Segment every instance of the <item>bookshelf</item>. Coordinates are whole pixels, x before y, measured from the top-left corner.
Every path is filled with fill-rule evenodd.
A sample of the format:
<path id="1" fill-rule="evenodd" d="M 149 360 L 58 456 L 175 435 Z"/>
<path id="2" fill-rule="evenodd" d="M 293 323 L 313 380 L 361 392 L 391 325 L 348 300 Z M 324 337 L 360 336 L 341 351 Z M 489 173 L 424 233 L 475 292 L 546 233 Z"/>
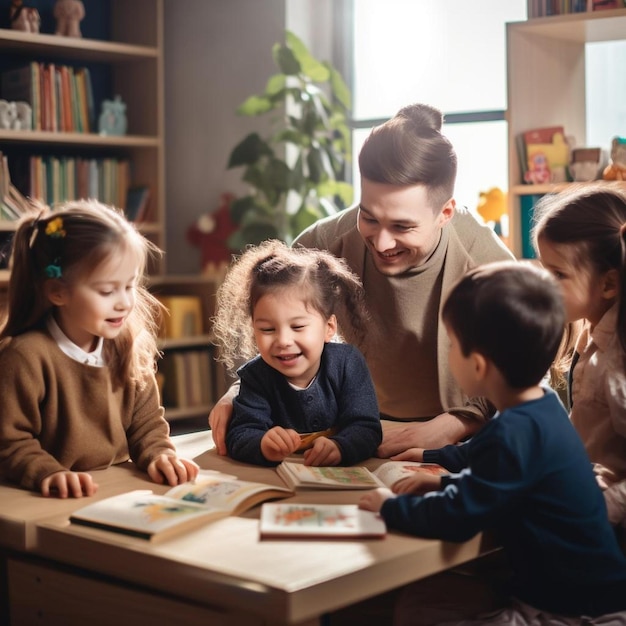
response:
<path id="1" fill-rule="evenodd" d="M 12 155 L 65 155 L 89 158 L 115 158 L 128 160 L 130 164 L 129 187 L 149 187 L 148 218 L 137 225 L 140 231 L 161 249 L 166 251 L 165 214 L 164 49 L 164 0 L 93 0 L 85 3 L 86 17 L 81 23 L 82 39 L 52 35 L 54 24 L 51 17 L 54 0 L 39 0 L 38 7 L 42 17 L 42 32 L 38 34 L 0 28 L 0 72 L 27 65 L 33 61 L 78 67 L 89 67 L 93 77 L 96 130 L 88 133 L 35 130 L 0 130 L 0 151 L 8 155 L 10 165 Z M 165 358 L 158 362 L 160 375 L 166 358 L 191 352 L 210 354 L 208 380 L 199 384 L 210 386 L 211 395 L 203 402 L 192 405 L 166 407 L 166 418 L 171 421 L 208 415 L 215 400 L 214 392 L 225 388 L 219 375 L 222 371 L 214 360 L 209 327 L 216 284 L 200 276 L 167 276 L 163 259 L 156 259 L 149 268 L 150 287 L 155 294 L 197 296 L 202 301 L 202 328 L 199 334 L 174 339 L 162 338 L 160 347 Z M 98 135 L 97 125 L 102 99 L 113 100 L 118 94 L 126 105 L 127 134 L 120 136 Z M 0 220 L 0 252 L 7 254 L 16 222 Z M 0 267 L 0 307 L 5 297 L 9 275 L 5 258 Z M 0 11 L 8 10 L 8 0 L 0 0 Z M 25 196 L 28 190 L 20 189 Z"/>
<path id="2" fill-rule="evenodd" d="M 507 51 L 507 73 L 509 169 L 508 203 L 511 249 L 517 257 L 523 256 L 528 223 L 534 200 L 542 195 L 562 190 L 569 183 L 535 185 L 522 183 L 522 170 L 516 144 L 517 136 L 525 130 L 562 125 L 566 134 L 574 136 L 578 146 L 586 146 L 587 113 L 586 108 L 586 71 L 585 52 L 588 43 L 626 40 L 626 8 L 616 9 L 533 18 L 524 22 L 508 23 L 506 29 Z M 614 135 L 623 135 L 625 129 L 615 128 Z M 609 147 L 611 138 L 607 136 L 605 149 Z"/>
<path id="3" fill-rule="evenodd" d="M 0 71 L 26 65 L 32 61 L 90 67 L 94 76 L 94 111 L 96 124 L 104 98 L 111 100 L 118 94 L 126 105 L 128 128 L 125 136 L 101 136 L 96 131 L 88 133 L 0 129 L 0 150 L 11 159 L 35 155 L 66 156 L 80 158 L 127 159 L 130 164 L 129 186 L 147 186 L 150 190 L 148 219 L 140 224 L 141 231 L 159 247 L 165 249 L 165 204 L 163 53 L 163 0 L 101 0 L 96 3 L 86 3 L 87 16 L 81 25 L 83 38 L 62 37 L 51 34 L 54 25 L 44 19 L 54 6 L 54 0 L 39 3 L 42 16 L 42 33 L 29 33 L 0 27 Z M 0 243 L 5 246 L 15 228 L 15 222 L 0 221 Z M 0 289 L 7 286 L 8 270 L 0 265 Z M 158 259 L 149 270 L 158 275 L 164 271 L 163 261 Z M 20 189 L 25 196 L 29 190 Z"/>
<path id="4" fill-rule="evenodd" d="M 216 350 L 212 340 L 211 321 L 215 308 L 215 299 L 218 283 L 210 277 L 186 275 L 153 276 L 149 285 L 151 292 L 165 303 L 169 299 L 171 315 L 163 326 L 160 347 L 163 356 L 159 363 L 159 371 L 161 375 L 162 397 L 168 422 L 207 416 L 215 402 L 224 392 L 230 384 L 223 366 L 215 360 Z M 185 312 L 177 312 L 176 298 L 197 300 L 198 306 L 198 319 L 192 323 L 183 318 Z"/>

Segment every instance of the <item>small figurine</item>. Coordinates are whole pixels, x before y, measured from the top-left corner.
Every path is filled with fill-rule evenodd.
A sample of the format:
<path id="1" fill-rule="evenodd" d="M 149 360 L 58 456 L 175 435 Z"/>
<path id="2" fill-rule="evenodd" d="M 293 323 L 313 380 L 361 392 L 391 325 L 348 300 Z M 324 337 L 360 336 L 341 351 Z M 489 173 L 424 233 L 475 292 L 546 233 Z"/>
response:
<path id="1" fill-rule="evenodd" d="M 37 9 L 33 7 L 27 7 L 23 5 L 23 0 L 11 0 L 9 15 L 12 29 L 35 33 L 40 33 L 40 15 Z"/>
<path id="2" fill-rule="evenodd" d="M 15 125 L 17 118 L 17 110 L 15 102 L 10 102 L 3 99 L 0 102 L 0 129 L 15 129 Z"/>
<path id="3" fill-rule="evenodd" d="M 85 10 L 82 0 L 56 0 L 54 11 L 54 16 L 57 20 L 56 31 L 56 35 L 71 37 L 82 37 L 80 26 L 80 21 L 85 17 Z"/>
<path id="4" fill-rule="evenodd" d="M 552 175 L 548 160 L 544 154 L 538 152 L 529 157 L 529 168 L 524 177 L 525 182 L 533 184 L 541 184 L 550 183 L 552 179 Z"/>
<path id="5" fill-rule="evenodd" d="M 16 119 L 14 123 L 14 128 L 17 130 L 32 130 L 32 109 L 29 103 L 24 101 L 15 101 L 16 115 Z"/>
<path id="6" fill-rule="evenodd" d="M 614 181 L 622 181 L 626 180 L 626 137 L 615 137 L 612 140 L 611 155 L 610 153 L 611 161 L 606 167 L 603 172 L 602 178 L 605 180 Z"/>
<path id="7" fill-rule="evenodd" d="M 114 100 L 104 100 L 102 103 L 102 111 L 99 118 L 99 133 L 102 135 L 125 135 L 127 130 L 126 105 L 121 99 L 120 95 L 116 95 Z"/>

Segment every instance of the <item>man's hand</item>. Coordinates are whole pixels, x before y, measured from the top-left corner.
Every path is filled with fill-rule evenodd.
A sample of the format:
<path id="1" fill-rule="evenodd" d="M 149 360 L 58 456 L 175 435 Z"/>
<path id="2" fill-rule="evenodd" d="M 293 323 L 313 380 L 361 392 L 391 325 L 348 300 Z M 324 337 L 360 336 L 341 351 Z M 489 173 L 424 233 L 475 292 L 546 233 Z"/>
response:
<path id="1" fill-rule="evenodd" d="M 279 462 L 297 450 L 300 445 L 300 435 L 294 430 L 276 426 L 267 431 L 261 440 L 261 452 L 267 461 Z"/>
<path id="2" fill-rule="evenodd" d="M 232 416 L 233 410 L 233 400 L 238 392 L 238 386 L 232 386 L 218 401 L 214 406 L 208 417 L 208 421 L 214 444 L 219 455 L 227 455 L 226 444 L 226 435 L 228 424 Z"/>
<path id="3" fill-rule="evenodd" d="M 40 486 L 40 492 L 45 497 L 55 496 L 63 499 L 70 497 L 79 498 L 83 496 L 91 496 L 95 494 L 98 488 L 91 475 L 84 472 L 75 472 L 67 470 L 63 470 L 52 474 L 43 479 Z"/>
<path id="4" fill-rule="evenodd" d="M 411 448 L 434 449 L 450 444 L 455 444 L 473 433 L 473 422 L 448 413 L 443 413 L 428 421 L 422 422 L 410 422 L 403 426 L 383 429 L 383 440 L 377 451 L 377 457 L 388 458 L 402 453 Z"/>

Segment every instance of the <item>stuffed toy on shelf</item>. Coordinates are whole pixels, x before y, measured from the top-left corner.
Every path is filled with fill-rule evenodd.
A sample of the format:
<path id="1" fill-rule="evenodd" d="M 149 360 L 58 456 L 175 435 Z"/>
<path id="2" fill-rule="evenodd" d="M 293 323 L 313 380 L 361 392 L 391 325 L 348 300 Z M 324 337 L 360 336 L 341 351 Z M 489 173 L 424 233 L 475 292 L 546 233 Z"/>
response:
<path id="1" fill-rule="evenodd" d="M 190 243 L 200 248 L 202 257 L 201 261 L 203 274 L 219 282 L 225 273 L 234 253 L 227 245 L 228 238 L 237 228 L 230 218 L 230 206 L 235 195 L 228 193 L 222 193 L 220 197 L 220 204 L 215 211 L 203 214 L 189 228 L 187 232 L 187 238 Z"/>

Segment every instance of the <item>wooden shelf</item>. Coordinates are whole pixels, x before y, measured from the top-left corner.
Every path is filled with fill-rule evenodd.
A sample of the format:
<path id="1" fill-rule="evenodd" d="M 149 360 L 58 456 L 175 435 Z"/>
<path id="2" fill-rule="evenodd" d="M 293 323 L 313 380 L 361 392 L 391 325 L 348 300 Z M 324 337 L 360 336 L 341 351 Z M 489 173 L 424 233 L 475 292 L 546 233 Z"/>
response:
<path id="1" fill-rule="evenodd" d="M 509 154 L 508 201 L 510 247 L 517 256 L 522 256 L 522 242 L 529 224 L 522 221 L 522 199 L 526 203 L 525 220 L 528 207 L 528 196 L 557 192 L 574 183 L 566 183 L 543 185 L 525 185 L 522 181 L 522 166 L 517 148 L 517 137 L 529 129 L 556 126 L 563 126 L 566 136 L 573 136 L 578 146 L 587 146 L 586 57 L 586 46 L 591 43 L 621 41 L 626 40 L 626 8 L 528 19 L 524 22 L 508 23 L 506 29 L 507 59 L 507 113 Z M 621 135 L 624 129 L 614 128 L 614 135 Z M 610 140 L 607 136 L 607 149 Z"/>
<path id="2" fill-rule="evenodd" d="M 70 59 L 91 62 L 114 63 L 124 63 L 149 59 L 156 59 L 160 53 L 158 48 L 140 45 L 103 41 L 85 38 L 78 38 L 64 37 L 48 34 L 30 33 L 14 30 L 0 29 L 0 51 L 4 54 L 8 53 L 22 55 L 30 57 L 34 55 L 44 55 L 50 58 L 57 58 Z"/>
<path id="3" fill-rule="evenodd" d="M 35 144 L 58 145 L 68 145 L 123 148 L 158 148 L 161 142 L 158 137 L 125 135 L 121 136 L 110 136 L 91 133 L 57 132 L 28 130 L 20 131 L 1 129 L 0 134 L 0 141 L 4 144 Z"/>
<path id="4" fill-rule="evenodd" d="M 533 18 L 525 22 L 516 24 L 520 33 L 527 35 L 540 36 L 558 40 L 581 43 L 587 43 L 623 40 L 626 29 L 626 9 L 615 9 L 590 12 Z"/>

